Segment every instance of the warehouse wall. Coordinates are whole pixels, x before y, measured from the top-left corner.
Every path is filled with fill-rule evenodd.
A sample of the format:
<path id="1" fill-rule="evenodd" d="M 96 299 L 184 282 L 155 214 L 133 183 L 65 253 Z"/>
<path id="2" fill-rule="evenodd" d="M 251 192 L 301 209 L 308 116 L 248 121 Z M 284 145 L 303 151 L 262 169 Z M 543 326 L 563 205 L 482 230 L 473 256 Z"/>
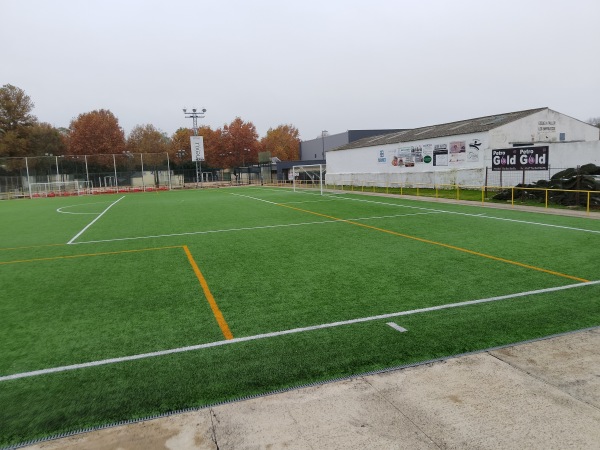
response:
<path id="1" fill-rule="evenodd" d="M 485 167 L 491 167 L 492 149 L 511 148 L 514 144 L 549 145 L 549 166 L 555 168 L 564 168 L 591 163 L 600 165 L 600 129 L 552 110 L 547 109 L 488 132 L 455 135 L 431 139 L 344 150 L 334 150 L 326 153 L 328 183 L 361 184 L 389 185 L 394 183 L 433 184 L 444 184 L 483 185 L 485 181 Z M 569 142 L 565 141 L 587 141 L 583 142 Z"/>
<path id="2" fill-rule="evenodd" d="M 556 168 L 567 168 L 592 163 L 600 166 L 600 141 L 590 141 L 588 142 L 555 143 L 549 145 L 549 166 Z"/>
<path id="3" fill-rule="evenodd" d="M 489 147 L 488 132 L 481 133 L 467 134 L 416 141 L 345 150 L 336 150 L 327 152 L 328 173 L 380 172 L 385 173 L 392 173 L 438 171 L 445 171 L 450 168 L 459 169 L 484 167 L 484 153 Z"/>
<path id="4" fill-rule="evenodd" d="M 513 143 L 542 142 L 598 141 L 600 134 L 600 129 L 593 126 L 552 110 L 547 109 L 490 131 L 490 144 L 492 148 L 498 148 L 511 147 Z"/>

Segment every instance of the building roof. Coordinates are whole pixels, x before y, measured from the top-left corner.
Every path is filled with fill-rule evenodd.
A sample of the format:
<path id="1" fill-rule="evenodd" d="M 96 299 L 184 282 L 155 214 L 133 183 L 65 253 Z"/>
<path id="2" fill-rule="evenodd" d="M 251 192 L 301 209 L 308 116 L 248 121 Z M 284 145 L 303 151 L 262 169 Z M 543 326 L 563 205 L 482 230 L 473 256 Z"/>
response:
<path id="1" fill-rule="evenodd" d="M 507 113 L 488 116 L 448 123 L 405 130 L 398 132 L 361 139 L 331 150 L 329 151 L 343 150 L 381 145 L 415 141 L 462 134 L 468 134 L 488 131 L 530 115 L 544 110 L 548 108 L 539 108 L 527 110 Z"/>

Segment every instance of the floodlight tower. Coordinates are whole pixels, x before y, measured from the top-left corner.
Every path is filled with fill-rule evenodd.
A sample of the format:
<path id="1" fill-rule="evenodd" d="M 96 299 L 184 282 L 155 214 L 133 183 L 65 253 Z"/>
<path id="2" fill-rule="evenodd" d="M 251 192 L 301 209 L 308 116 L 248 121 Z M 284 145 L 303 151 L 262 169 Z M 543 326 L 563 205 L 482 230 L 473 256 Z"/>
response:
<path id="1" fill-rule="evenodd" d="M 192 109 L 192 112 L 187 112 L 187 108 L 183 108 L 183 113 L 184 111 L 185 118 L 192 118 L 193 122 L 193 131 L 195 136 L 199 135 L 198 134 L 198 130 L 197 119 L 200 118 L 204 118 L 205 116 L 204 115 L 206 111 L 205 107 L 199 111 L 195 108 Z"/>
<path id="2" fill-rule="evenodd" d="M 192 109 L 192 112 L 187 112 L 187 108 L 183 108 L 183 111 L 185 118 L 192 118 L 193 122 L 193 130 L 194 136 L 198 136 L 198 126 L 197 122 L 198 118 L 203 118 L 206 111 L 205 107 L 199 111 L 195 108 Z M 199 169 L 198 161 L 196 161 L 196 187 L 198 183 L 199 176 L 200 174 L 200 183 L 202 183 L 202 179 L 201 169 L 201 164 Z"/>

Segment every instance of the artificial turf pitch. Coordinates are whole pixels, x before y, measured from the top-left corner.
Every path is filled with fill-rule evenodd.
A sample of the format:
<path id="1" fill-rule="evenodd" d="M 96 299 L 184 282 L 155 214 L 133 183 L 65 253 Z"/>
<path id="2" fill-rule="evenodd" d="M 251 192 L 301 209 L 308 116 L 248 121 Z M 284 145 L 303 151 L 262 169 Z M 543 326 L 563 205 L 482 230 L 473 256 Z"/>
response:
<path id="1" fill-rule="evenodd" d="M 335 378 L 419 362 L 600 325 L 600 278 L 598 266 L 599 220 L 342 193 L 325 195 L 263 187 L 40 199 L 0 202 L 0 447 L 42 437 L 236 399 Z M 389 321 L 409 330 L 401 334 Z"/>

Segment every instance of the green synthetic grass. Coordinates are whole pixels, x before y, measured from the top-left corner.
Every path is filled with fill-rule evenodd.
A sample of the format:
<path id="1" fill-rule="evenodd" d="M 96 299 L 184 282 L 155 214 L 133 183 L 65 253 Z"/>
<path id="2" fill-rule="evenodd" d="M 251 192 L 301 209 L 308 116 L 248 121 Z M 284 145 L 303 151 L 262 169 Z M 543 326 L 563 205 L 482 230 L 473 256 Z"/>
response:
<path id="1" fill-rule="evenodd" d="M 238 338 L 579 283 L 576 279 L 596 281 L 600 221 L 455 205 L 445 205 L 345 193 L 329 197 L 268 188 L 233 188 L 229 189 L 132 194 L 100 196 L 0 202 L 0 376 L 226 340 L 182 246 L 188 247 L 234 337 Z M 475 305 L 309 331 L 167 355 L 0 382 L 0 446 L 69 431 L 264 393 L 279 389 L 462 353 L 583 328 L 600 325 L 600 284 Z M 392 320 L 410 331 L 401 334 L 385 324 Z M 65 245 L 104 211 L 103 215 L 69 245 Z"/>

